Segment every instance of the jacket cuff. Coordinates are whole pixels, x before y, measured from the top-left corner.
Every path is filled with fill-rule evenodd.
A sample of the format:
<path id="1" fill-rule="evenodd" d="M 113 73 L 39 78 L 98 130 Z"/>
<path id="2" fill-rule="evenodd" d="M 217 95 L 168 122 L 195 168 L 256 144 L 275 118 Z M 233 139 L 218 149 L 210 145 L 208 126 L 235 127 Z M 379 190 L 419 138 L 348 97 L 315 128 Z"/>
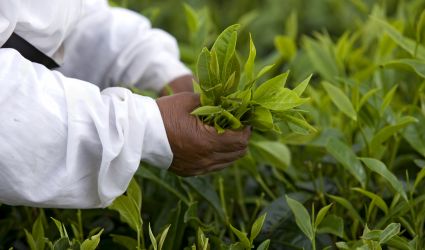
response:
<path id="1" fill-rule="evenodd" d="M 141 112 L 141 118 L 145 123 L 145 128 L 143 140 L 142 144 L 142 148 L 141 161 L 146 162 L 154 166 L 164 169 L 168 169 L 171 164 L 173 159 L 173 155 L 168 139 L 162 118 L 160 111 L 155 100 L 151 98 L 134 94 L 136 95 L 135 99 L 138 105 L 143 112 Z"/>

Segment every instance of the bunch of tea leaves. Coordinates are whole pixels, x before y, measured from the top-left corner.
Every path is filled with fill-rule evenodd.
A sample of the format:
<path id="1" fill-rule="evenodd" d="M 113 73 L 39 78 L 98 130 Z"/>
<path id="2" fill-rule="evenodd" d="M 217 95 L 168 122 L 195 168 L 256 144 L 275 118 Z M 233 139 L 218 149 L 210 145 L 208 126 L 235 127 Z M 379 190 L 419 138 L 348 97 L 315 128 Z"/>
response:
<path id="1" fill-rule="evenodd" d="M 191 113 L 197 116 L 205 123 L 215 127 L 218 132 L 222 133 L 226 129 L 238 130 L 248 126 L 264 131 L 273 130 L 279 132 L 279 128 L 276 123 L 280 121 L 286 121 L 290 128 L 296 131 L 300 128 L 306 131 L 314 131 L 313 127 L 307 123 L 297 108 L 310 100 L 301 96 L 307 86 L 311 76 L 306 79 L 293 90 L 286 88 L 285 85 L 289 72 L 280 74 L 259 84 L 258 80 L 272 69 L 273 65 L 266 66 L 254 75 L 256 50 L 251 37 L 249 55 L 242 72 L 236 50 L 239 25 L 235 24 L 225 29 L 218 37 L 210 50 L 204 48 L 197 59 L 196 74 L 198 81 L 194 83 L 196 92 L 200 93 L 201 106 Z"/>

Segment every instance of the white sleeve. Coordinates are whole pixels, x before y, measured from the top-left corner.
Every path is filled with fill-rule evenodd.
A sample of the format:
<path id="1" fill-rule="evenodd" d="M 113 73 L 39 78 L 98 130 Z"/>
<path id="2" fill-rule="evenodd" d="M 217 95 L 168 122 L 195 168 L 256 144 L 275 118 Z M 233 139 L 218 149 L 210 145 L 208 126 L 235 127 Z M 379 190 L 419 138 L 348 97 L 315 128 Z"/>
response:
<path id="1" fill-rule="evenodd" d="M 15 205 L 26 205 L 47 207 L 83 208 L 103 207 L 109 205 L 114 199 L 125 191 L 131 178 L 137 169 L 141 159 L 166 168 L 172 162 L 172 154 L 158 107 L 153 99 L 135 95 L 123 88 L 108 88 L 101 92 L 97 86 L 83 81 L 65 77 L 57 71 L 51 71 L 40 65 L 29 62 L 13 49 L 0 49 L 0 87 L 0 203 Z"/>
<path id="2" fill-rule="evenodd" d="M 135 85 L 143 89 L 158 91 L 175 78 L 192 73 L 179 59 L 179 51 L 176 40 L 166 32 L 151 27 L 149 20 L 137 13 L 125 9 L 109 7 L 105 0 L 84 0 L 82 18 L 67 38 L 64 45 L 65 56 L 63 65 L 59 70 L 66 75 L 94 83 L 101 87 L 106 87 L 121 84 Z"/>

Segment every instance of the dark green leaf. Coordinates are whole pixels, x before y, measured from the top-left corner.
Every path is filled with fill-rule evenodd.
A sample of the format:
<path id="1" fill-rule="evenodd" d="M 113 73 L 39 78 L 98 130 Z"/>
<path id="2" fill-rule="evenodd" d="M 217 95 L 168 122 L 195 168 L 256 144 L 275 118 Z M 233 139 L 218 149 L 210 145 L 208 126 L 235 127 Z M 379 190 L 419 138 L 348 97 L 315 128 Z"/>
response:
<path id="1" fill-rule="evenodd" d="M 361 161 L 372 171 L 378 174 L 388 181 L 393 188 L 407 201 L 407 196 L 401 183 L 397 178 L 392 172 L 388 170 L 384 163 L 376 159 L 370 158 L 360 158 Z"/>
<path id="2" fill-rule="evenodd" d="M 361 163 L 357 158 L 357 157 L 354 153 L 351 148 L 341 141 L 335 138 L 330 138 L 326 146 L 327 151 L 348 171 L 365 187 L 366 174 Z"/>
<path id="3" fill-rule="evenodd" d="M 315 236 L 314 234 L 310 216 L 308 212 L 302 204 L 295 200 L 287 196 L 286 195 L 286 200 L 294 215 L 296 220 L 296 223 L 301 230 L 310 240 L 311 241 L 313 240 Z"/>

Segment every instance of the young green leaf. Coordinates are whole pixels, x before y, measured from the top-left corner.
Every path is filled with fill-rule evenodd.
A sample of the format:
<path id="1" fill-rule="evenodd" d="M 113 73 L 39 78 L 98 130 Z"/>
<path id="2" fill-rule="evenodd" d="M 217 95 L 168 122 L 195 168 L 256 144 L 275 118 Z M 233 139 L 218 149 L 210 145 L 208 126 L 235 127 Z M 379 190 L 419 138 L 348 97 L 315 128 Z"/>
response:
<path id="1" fill-rule="evenodd" d="M 296 41 L 292 38 L 289 36 L 283 35 L 279 35 L 281 36 L 276 36 L 274 39 L 274 44 L 283 59 L 287 61 L 291 61 L 295 56 L 297 52 Z"/>
<path id="2" fill-rule="evenodd" d="M 316 231 L 318 227 L 327 214 L 329 210 L 333 204 L 330 204 L 326 206 L 320 209 L 320 210 L 316 217 L 314 227 Z"/>
<path id="3" fill-rule="evenodd" d="M 310 81 L 312 76 L 312 74 L 309 75 L 309 76 L 298 85 L 297 86 L 293 91 L 299 96 L 301 96 L 304 92 Z"/>
<path id="4" fill-rule="evenodd" d="M 384 163 L 376 159 L 370 158 L 359 158 L 370 170 L 378 174 L 388 181 L 393 188 L 407 201 L 407 196 L 401 183 L 392 172 L 388 170 Z"/>
<path id="5" fill-rule="evenodd" d="M 136 240 L 133 238 L 127 236 L 121 235 L 111 234 L 112 240 L 113 242 L 118 244 L 126 248 L 127 249 L 134 249 L 137 244 L 137 240 Z"/>
<path id="6" fill-rule="evenodd" d="M 269 92 L 274 92 L 279 90 L 283 88 L 285 84 L 288 77 L 289 72 L 288 72 L 281 74 L 270 79 L 261 84 L 254 92 L 253 97 L 254 100 L 265 99 L 269 98 L 270 96 L 274 96 Z"/>
<path id="7" fill-rule="evenodd" d="M 383 20 L 382 20 L 377 17 L 371 16 L 372 20 L 385 32 L 402 48 L 412 55 L 412 56 L 416 56 L 416 57 L 421 59 L 425 59 L 425 49 L 424 47 L 419 45 L 417 48 L 417 43 L 413 40 L 404 36 L 396 29 L 388 23 Z"/>
<path id="8" fill-rule="evenodd" d="M 362 218 L 357 211 L 350 202 L 346 199 L 342 197 L 332 195 L 328 195 L 330 198 L 348 210 L 348 212 L 353 218 L 357 220 L 363 224 L 364 223 Z"/>
<path id="9" fill-rule="evenodd" d="M 141 228 L 142 224 L 142 220 L 140 215 L 140 211 L 137 205 L 136 201 L 135 201 L 130 197 L 123 195 L 114 200 L 114 202 L 108 207 L 111 209 L 117 211 L 120 215 L 121 220 L 129 225 L 134 231 L 138 232 Z"/>
<path id="10" fill-rule="evenodd" d="M 155 237 L 153 233 L 151 227 L 149 222 L 148 228 L 151 244 L 154 250 L 157 250 L 158 246 L 157 248 L 157 242 Z"/>
<path id="11" fill-rule="evenodd" d="M 162 250 L 162 248 L 164 244 L 166 238 L 169 230 L 171 226 L 171 224 L 169 225 L 162 231 L 160 235 L 160 239 L 158 245 L 158 250 Z"/>
<path id="12" fill-rule="evenodd" d="M 225 62 L 228 61 L 233 54 L 235 50 L 236 43 L 235 34 L 237 35 L 237 31 L 239 30 L 240 26 L 239 24 L 235 24 L 226 28 L 217 38 L 213 45 L 211 50 L 215 50 L 217 54 L 219 64 L 221 65 L 225 65 Z"/>
<path id="13" fill-rule="evenodd" d="M 312 225 L 310 216 L 308 212 L 302 204 L 286 195 L 286 200 L 291 210 L 295 217 L 296 223 L 301 230 L 310 240 L 311 241 L 315 238 L 314 233 Z"/>
<path id="14" fill-rule="evenodd" d="M 387 242 L 395 236 L 400 233 L 400 231 L 401 225 L 398 223 L 391 223 L 384 229 L 380 235 L 379 239 L 379 243 L 381 244 L 385 244 Z"/>
<path id="15" fill-rule="evenodd" d="M 409 116 L 405 116 L 400 119 L 397 123 L 393 125 L 389 125 L 381 129 L 378 133 L 374 135 L 369 144 L 369 148 L 373 151 L 371 152 L 376 152 L 379 147 L 392 136 L 396 134 L 400 130 L 404 128 L 409 124 L 412 123 L 417 122 L 417 119 L 413 117 Z"/>
<path id="16" fill-rule="evenodd" d="M 285 170 L 289 167 L 291 161 L 291 157 L 290 152 L 286 145 L 276 141 L 258 141 L 252 140 L 250 143 L 252 153 L 258 161 L 267 163 L 278 169 Z"/>
<path id="17" fill-rule="evenodd" d="M 264 214 L 257 218 L 253 224 L 252 229 L 251 227 L 250 240 L 251 244 L 252 244 L 254 240 L 258 235 L 260 233 L 267 215 L 267 213 L 264 213 Z"/>
<path id="18" fill-rule="evenodd" d="M 317 234 L 332 234 L 341 238 L 344 238 L 345 234 L 344 233 L 344 220 L 340 217 L 336 215 L 332 214 L 329 214 L 329 215 L 325 217 L 315 230 L 317 230 Z"/>
<path id="19" fill-rule="evenodd" d="M 382 104 L 380 108 L 380 114 L 383 115 L 386 109 L 390 104 L 391 103 L 395 93 L 398 87 L 398 85 L 395 85 L 385 96 Z"/>
<path id="20" fill-rule="evenodd" d="M 262 69 L 261 68 L 256 77 L 256 79 L 258 79 L 263 76 L 267 73 L 271 71 L 275 66 L 275 64 L 270 65 L 264 66 Z"/>
<path id="21" fill-rule="evenodd" d="M 357 114 L 351 102 L 341 89 L 340 89 L 336 87 L 332 84 L 326 81 L 323 81 L 322 84 L 328 95 L 337 108 L 350 118 L 355 121 L 357 120 Z"/>
<path id="22" fill-rule="evenodd" d="M 252 82 L 254 79 L 254 63 L 256 55 L 256 49 L 252 39 L 251 33 L 249 36 L 250 40 L 249 51 L 249 55 L 244 67 L 244 69 L 247 83 L 248 82 Z M 250 87 L 252 86 L 248 86 L 246 87 Z"/>
<path id="23" fill-rule="evenodd" d="M 210 115 L 219 114 L 224 110 L 219 106 L 203 106 L 199 107 L 190 113 L 193 115 L 201 116 Z"/>
<path id="24" fill-rule="evenodd" d="M 136 179 L 133 178 L 130 182 L 130 183 L 126 192 L 127 192 L 127 196 L 131 197 L 136 203 L 137 207 L 139 210 L 139 212 L 142 208 L 142 193 L 139 185 L 136 180 Z"/>
<path id="25" fill-rule="evenodd" d="M 379 196 L 373 193 L 368 191 L 361 188 L 353 188 L 351 189 L 362 194 L 366 196 L 375 201 L 376 205 L 386 214 L 388 213 L 388 207 L 384 200 Z"/>
<path id="26" fill-rule="evenodd" d="M 410 71 L 412 71 L 422 78 L 425 78 L 425 64 L 424 60 L 401 58 L 403 59 L 398 59 L 390 61 L 382 65 L 385 67 L 393 68 L 398 69 Z"/>
<path id="27" fill-rule="evenodd" d="M 186 21 L 188 27 L 191 33 L 195 33 L 198 29 L 199 27 L 199 23 L 198 19 L 199 19 L 195 10 L 189 5 L 185 3 L 183 3 L 184 11 L 185 11 Z"/>
<path id="28" fill-rule="evenodd" d="M 268 239 L 264 241 L 258 246 L 257 250 L 268 250 L 270 243 L 270 239 Z"/>
<path id="29" fill-rule="evenodd" d="M 251 248 L 251 244 L 248 238 L 246 233 L 240 231 L 234 227 L 230 224 L 229 224 L 231 231 L 237 236 L 239 240 L 245 248 L 249 249 Z"/>
<path id="30" fill-rule="evenodd" d="M 95 235 L 94 235 L 87 239 L 82 242 L 80 250 L 95 250 L 99 244 L 100 242 L 100 237 L 103 232 L 103 229 L 102 229 Z"/>

